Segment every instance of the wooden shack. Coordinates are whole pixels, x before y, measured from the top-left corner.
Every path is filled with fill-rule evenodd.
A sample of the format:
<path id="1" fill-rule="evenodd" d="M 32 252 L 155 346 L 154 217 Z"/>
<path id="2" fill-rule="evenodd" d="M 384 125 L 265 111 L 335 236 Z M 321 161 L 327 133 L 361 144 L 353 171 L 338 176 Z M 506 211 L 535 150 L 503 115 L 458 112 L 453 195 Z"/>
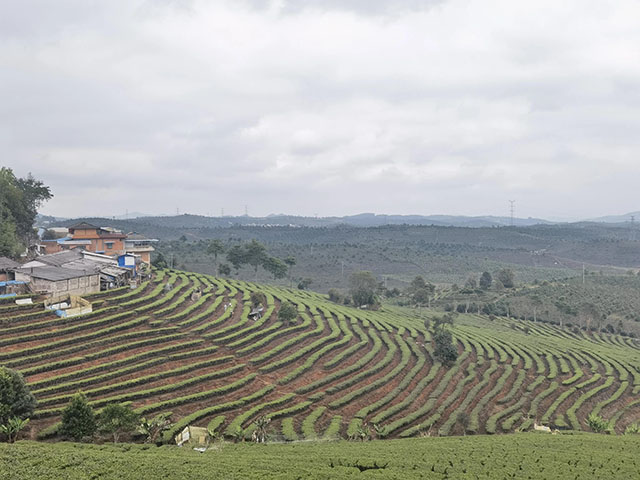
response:
<path id="1" fill-rule="evenodd" d="M 210 441 L 210 436 L 207 429 L 203 427 L 187 426 L 175 437 L 175 441 L 178 446 L 188 446 L 196 448 L 201 447 L 206 447 Z"/>

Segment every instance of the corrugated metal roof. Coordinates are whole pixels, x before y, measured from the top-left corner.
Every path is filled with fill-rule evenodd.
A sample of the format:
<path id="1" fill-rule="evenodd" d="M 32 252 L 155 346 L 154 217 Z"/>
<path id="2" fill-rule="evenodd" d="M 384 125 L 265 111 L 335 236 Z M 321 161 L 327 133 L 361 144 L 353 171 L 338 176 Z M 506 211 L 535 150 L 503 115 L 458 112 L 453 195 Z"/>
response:
<path id="1" fill-rule="evenodd" d="M 6 257 L 0 256 L 0 270 L 11 269 L 16 268 L 20 266 L 20 264 L 11 259 Z"/>
<path id="2" fill-rule="evenodd" d="M 67 263 L 73 262 L 82 259 L 83 257 L 81 253 L 73 250 L 69 250 L 46 255 L 42 255 L 36 258 L 37 261 L 53 266 L 61 266 Z"/>
<path id="3" fill-rule="evenodd" d="M 85 272 L 81 270 L 77 270 L 53 266 L 46 266 L 42 267 L 37 267 L 21 269 L 16 270 L 20 273 L 24 274 L 33 278 L 37 278 L 52 281 L 58 281 L 89 276 L 98 274 L 92 271 L 90 272 Z"/>
<path id="4" fill-rule="evenodd" d="M 78 270 L 97 273 L 100 269 L 100 264 L 94 261 L 88 259 L 82 258 L 81 259 L 66 263 L 63 266 L 63 268 Z"/>

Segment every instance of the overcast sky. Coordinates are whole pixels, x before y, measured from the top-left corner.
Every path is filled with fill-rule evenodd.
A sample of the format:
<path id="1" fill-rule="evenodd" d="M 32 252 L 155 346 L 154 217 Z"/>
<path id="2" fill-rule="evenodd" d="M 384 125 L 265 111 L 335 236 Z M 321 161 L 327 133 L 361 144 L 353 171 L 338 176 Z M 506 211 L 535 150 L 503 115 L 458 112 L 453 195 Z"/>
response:
<path id="1" fill-rule="evenodd" d="M 0 3 L 0 145 L 4 164 L 21 176 L 31 172 L 51 187 L 55 196 L 42 212 L 62 216 L 121 214 L 125 212 L 218 214 L 242 215 L 247 204 L 250 216 L 277 213 L 339 215 L 363 212 L 417 214 L 508 215 L 510 200 L 516 200 L 517 217 L 581 218 L 640 209 L 640 3 L 636 0 L 493 1 L 447 0 L 214 0 L 210 1 L 148 0 L 19 0 Z"/>

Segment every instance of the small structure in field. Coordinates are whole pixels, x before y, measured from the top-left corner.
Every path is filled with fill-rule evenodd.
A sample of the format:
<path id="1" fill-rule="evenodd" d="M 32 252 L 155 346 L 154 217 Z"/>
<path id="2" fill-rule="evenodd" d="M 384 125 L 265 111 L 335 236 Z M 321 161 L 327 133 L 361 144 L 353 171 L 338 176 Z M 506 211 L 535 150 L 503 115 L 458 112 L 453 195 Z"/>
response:
<path id="1" fill-rule="evenodd" d="M 71 317 L 86 314 L 92 312 L 92 304 L 87 300 L 75 295 L 65 295 L 67 296 L 58 297 L 54 299 L 45 300 L 44 305 L 45 309 L 55 311 L 56 314 L 61 317 Z"/>
<path id="2" fill-rule="evenodd" d="M 254 307 L 250 312 L 248 316 L 249 316 L 249 318 L 255 321 L 261 319 L 262 315 L 264 309 L 262 305 L 257 306 L 259 307 Z"/>
<path id="3" fill-rule="evenodd" d="M 551 428 L 547 426 L 536 424 L 538 423 L 534 423 L 534 430 L 548 433 L 551 433 Z"/>
<path id="4" fill-rule="evenodd" d="M 175 441 L 178 446 L 182 446 L 184 445 L 196 448 L 206 447 L 210 441 L 210 436 L 207 429 L 203 427 L 187 426 L 175 437 Z"/>

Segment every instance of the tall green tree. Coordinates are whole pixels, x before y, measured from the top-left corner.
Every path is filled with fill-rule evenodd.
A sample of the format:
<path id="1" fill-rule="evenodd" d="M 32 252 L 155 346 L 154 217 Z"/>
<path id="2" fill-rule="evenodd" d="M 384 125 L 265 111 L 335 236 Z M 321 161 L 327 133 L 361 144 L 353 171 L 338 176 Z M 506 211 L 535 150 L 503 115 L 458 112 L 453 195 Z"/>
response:
<path id="1" fill-rule="evenodd" d="M 431 299 L 435 291 L 435 287 L 433 284 L 426 282 L 422 276 L 415 276 L 407 290 L 407 292 L 414 304 L 421 306 L 426 305 L 430 306 Z"/>
<path id="2" fill-rule="evenodd" d="M 434 357 L 444 365 L 449 366 L 453 365 L 457 359 L 458 353 L 455 344 L 454 344 L 451 332 L 443 328 L 437 328 L 433 336 L 434 344 Z"/>
<path id="3" fill-rule="evenodd" d="M 505 268 L 498 271 L 496 277 L 502 284 L 506 288 L 513 288 L 515 285 L 515 274 L 511 269 Z"/>
<path id="4" fill-rule="evenodd" d="M 0 367 L 0 424 L 6 424 L 10 418 L 16 417 L 24 420 L 32 415 L 37 405 L 35 398 L 26 384 L 23 377 L 18 371 L 4 367 Z"/>
<path id="5" fill-rule="evenodd" d="M 121 404 L 112 403 L 104 407 L 99 416 L 98 428 L 100 432 L 111 434 L 113 438 L 114 443 L 117 443 L 121 435 L 135 430 L 138 425 L 138 415 L 128 406 Z"/>
<path id="6" fill-rule="evenodd" d="M 258 268 L 263 265 L 266 258 L 266 247 L 261 243 L 254 239 L 249 243 L 244 246 L 245 255 L 245 262 L 254 268 L 254 277 L 256 281 L 257 279 Z"/>
<path id="7" fill-rule="evenodd" d="M 290 255 L 285 258 L 284 261 L 288 268 L 287 272 L 290 286 L 291 288 L 293 283 L 292 276 L 293 272 L 293 268 L 297 263 L 297 262 L 296 258 Z"/>
<path id="8" fill-rule="evenodd" d="M 482 290 L 487 290 L 491 287 L 493 280 L 492 275 L 488 272 L 486 271 L 482 273 L 482 274 L 479 281 L 479 285 Z"/>
<path id="9" fill-rule="evenodd" d="M 372 305 L 376 303 L 376 291 L 378 287 L 378 283 L 375 276 L 369 271 L 359 271 L 352 274 L 349 279 L 349 290 L 353 301 L 356 306 Z"/>
<path id="10" fill-rule="evenodd" d="M 242 245 L 237 244 L 232 246 L 227 252 L 226 256 L 228 261 L 230 262 L 237 273 L 240 268 L 246 263 L 245 251 Z"/>
<path id="11" fill-rule="evenodd" d="M 213 239 L 209 244 L 206 250 L 207 254 L 214 256 L 214 260 L 215 270 L 217 270 L 218 255 L 224 253 L 225 249 L 224 245 L 221 240 L 217 239 Z"/>
<path id="12" fill-rule="evenodd" d="M 86 437 L 91 437 L 96 432 L 97 426 L 95 415 L 85 396 L 82 392 L 77 392 L 71 399 L 69 403 L 62 413 L 61 425 L 59 432 L 62 436 L 70 438 L 76 441 L 79 441 Z"/>
<path id="13" fill-rule="evenodd" d="M 288 267 L 283 261 L 276 257 L 267 256 L 262 265 L 264 269 L 272 275 L 274 279 L 284 278 L 287 274 Z"/>
<path id="14" fill-rule="evenodd" d="M 49 187 L 45 186 L 41 181 L 37 180 L 30 174 L 25 178 L 17 178 L 10 168 L 0 167 L 0 255 L 15 256 L 23 248 L 29 244 L 30 240 L 34 235 L 33 225 L 38 209 L 42 203 L 52 197 Z"/>

